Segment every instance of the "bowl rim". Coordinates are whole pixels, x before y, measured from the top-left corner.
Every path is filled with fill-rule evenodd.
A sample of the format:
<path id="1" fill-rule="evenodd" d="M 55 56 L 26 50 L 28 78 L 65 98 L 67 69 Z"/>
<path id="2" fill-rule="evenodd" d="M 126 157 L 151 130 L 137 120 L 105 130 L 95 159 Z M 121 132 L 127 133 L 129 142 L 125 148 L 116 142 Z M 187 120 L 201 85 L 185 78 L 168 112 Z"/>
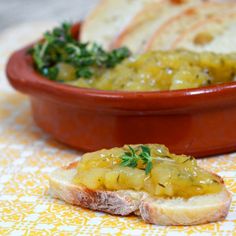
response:
<path id="1" fill-rule="evenodd" d="M 116 101 L 132 103 L 126 108 L 138 107 L 147 110 L 151 107 L 146 103 L 152 101 L 151 105 L 154 109 L 158 108 L 164 108 L 165 103 L 167 108 L 179 108 L 177 107 L 187 108 L 191 107 L 191 104 L 195 104 L 195 107 L 199 102 L 199 107 L 205 107 L 213 105 L 219 105 L 229 101 L 236 103 L 236 81 L 214 85 L 207 86 L 196 88 L 176 90 L 154 91 L 116 91 L 102 90 L 91 88 L 82 88 L 56 82 L 57 81 L 52 81 L 38 73 L 34 68 L 31 56 L 27 54 L 28 49 L 34 44 L 31 44 L 14 52 L 9 59 L 6 68 L 7 77 L 12 86 L 24 93 L 42 95 L 49 97 L 53 97 L 53 96 L 62 101 L 69 102 L 78 101 L 78 99 L 83 99 L 87 98 L 100 100 L 104 102 L 108 101 L 112 102 Z M 74 27 L 80 27 L 81 22 L 74 24 Z M 145 103 L 143 104 L 134 104 L 138 101 Z M 157 104 L 153 107 L 154 102 Z M 147 105 L 146 109 L 144 105 Z M 117 106 L 121 108 L 123 106 Z"/>

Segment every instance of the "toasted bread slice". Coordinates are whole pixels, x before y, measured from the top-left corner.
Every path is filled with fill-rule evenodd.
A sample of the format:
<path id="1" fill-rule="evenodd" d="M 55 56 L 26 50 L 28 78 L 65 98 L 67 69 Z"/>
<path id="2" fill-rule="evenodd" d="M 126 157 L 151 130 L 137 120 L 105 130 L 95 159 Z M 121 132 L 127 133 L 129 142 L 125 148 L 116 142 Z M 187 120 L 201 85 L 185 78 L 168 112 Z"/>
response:
<path id="1" fill-rule="evenodd" d="M 80 40 L 83 42 L 92 41 L 90 42 L 95 42 L 101 45 L 107 50 L 110 46 L 110 45 L 114 38 L 116 38 L 119 33 L 123 28 L 142 7 L 147 3 L 155 1 L 160 1 L 158 0 L 122 0 L 116 1 L 118 0 L 101 0 L 97 7 L 94 9 L 84 22 L 81 29 Z"/>
<path id="2" fill-rule="evenodd" d="M 228 13 L 223 13 L 220 15 L 198 22 L 187 29 L 175 40 L 171 46 L 172 49 L 181 48 L 186 48 L 195 51 L 212 51 L 220 53 L 231 53 L 236 51 L 235 47 L 236 41 L 236 3 L 233 11 Z"/>
<path id="3" fill-rule="evenodd" d="M 169 1 L 163 0 L 161 1 L 147 4 L 146 6 L 141 9 L 141 11 L 136 14 L 131 21 L 123 30 L 112 44 L 112 48 L 115 48 L 123 46 L 127 46 L 132 52 L 136 53 L 140 53 L 144 50 L 145 46 L 149 39 L 155 31 L 158 28 L 167 21 L 173 16 L 178 14 L 184 10 L 195 5 L 199 4 L 203 0 L 187 0 L 183 1 L 178 4 L 175 3 L 175 1 Z"/>
<path id="4" fill-rule="evenodd" d="M 161 27 L 157 28 L 155 32 L 150 38 L 145 47 L 145 50 L 167 50 L 175 48 L 175 45 L 178 45 L 179 38 L 187 31 L 191 32 L 194 28 L 198 25 L 204 26 L 204 22 L 207 22 L 214 18 L 220 17 L 219 11 L 221 15 L 227 15 L 235 11 L 236 6 L 235 2 L 228 1 L 216 2 L 213 1 L 209 2 L 204 2 L 197 5 L 193 7 L 186 9 L 177 15 L 174 16 L 164 23 Z M 223 23 L 219 25 L 218 30 L 219 28 L 223 29 L 224 25 Z M 186 47 L 186 45 L 181 44 L 181 48 L 182 46 Z M 194 49 L 193 47 L 190 49 Z"/>
<path id="5" fill-rule="evenodd" d="M 123 216 L 133 214 L 139 215 L 145 222 L 160 225 L 193 225 L 202 224 L 222 220 L 227 216 L 231 201 L 231 195 L 225 187 L 220 193 L 197 196 L 192 197 L 188 199 L 180 198 L 168 198 L 154 197 L 145 192 L 130 190 L 107 191 L 105 190 L 91 190 L 82 185 L 73 184 L 73 179 L 76 174 L 77 161 L 56 171 L 49 178 L 50 187 L 49 191 L 52 196 L 71 204 L 116 215 L 121 215 Z"/>

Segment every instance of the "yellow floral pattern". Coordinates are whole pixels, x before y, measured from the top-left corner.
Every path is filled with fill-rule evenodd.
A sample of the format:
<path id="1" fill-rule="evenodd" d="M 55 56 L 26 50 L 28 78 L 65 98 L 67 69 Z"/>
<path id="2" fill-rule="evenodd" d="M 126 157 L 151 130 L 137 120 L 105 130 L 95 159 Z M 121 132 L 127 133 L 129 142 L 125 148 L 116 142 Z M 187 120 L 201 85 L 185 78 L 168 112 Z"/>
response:
<path id="1" fill-rule="evenodd" d="M 229 154 L 216 157 L 206 158 L 198 161 L 201 165 L 218 173 L 224 178 L 227 186 L 233 194 L 233 200 L 228 217 L 225 221 L 200 226 L 184 227 L 171 227 L 157 226 L 146 224 L 141 220 L 135 216 L 125 217 L 119 217 L 92 211 L 69 205 L 61 201 L 53 199 L 47 194 L 48 183 L 47 176 L 56 168 L 80 158 L 81 153 L 71 149 L 57 142 L 50 136 L 46 134 L 35 125 L 31 116 L 29 101 L 26 96 L 20 94 L 10 89 L 6 81 L 4 74 L 4 68 L 7 58 L 12 50 L 26 42 L 31 38 L 36 27 L 31 24 L 27 26 L 19 27 L 0 36 L 0 76 L 0 169 L 1 173 L 0 178 L 0 235 L 9 235 L 13 236 L 28 235 L 32 236 L 39 235 L 82 235 L 145 235 L 149 236 L 154 235 L 162 236 L 166 235 L 170 236 L 177 235 L 217 235 L 221 236 L 232 235 L 236 235 L 236 153 Z M 27 33 L 27 40 L 22 35 L 22 30 Z M 37 28 L 43 29 L 49 26 L 46 24 Z M 12 40 L 12 35 L 17 36 Z M 16 37 L 20 37 L 19 41 Z"/>

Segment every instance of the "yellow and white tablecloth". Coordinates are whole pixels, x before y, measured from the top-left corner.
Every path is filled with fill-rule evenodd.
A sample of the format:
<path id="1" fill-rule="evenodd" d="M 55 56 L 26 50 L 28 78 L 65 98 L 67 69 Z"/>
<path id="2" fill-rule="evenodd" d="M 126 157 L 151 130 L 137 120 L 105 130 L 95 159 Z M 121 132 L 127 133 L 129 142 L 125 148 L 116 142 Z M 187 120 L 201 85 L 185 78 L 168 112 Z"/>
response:
<path id="1" fill-rule="evenodd" d="M 32 120 L 29 101 L 26 96 L 20 94 L 11 89 L 5 80 L 4 69 L 7 58 L 12 51 L 35 38 L 51 24 L 35 23 L 35 24 L 19 26 L 7 31 L 0 35 L 0 174 L 0 235 L 9 235 L 13 236 L 28 235 L 36 236 L 41 235 L 82 235 L 86 236 L 93 235 L 159 235 L 157 236 L 190 235 L 195 236 L 202 235 L 206 236 L 211 235 L 217 235 L 221 236 L 236 235 L 236 153 L 230 154 L 199 160 L 201 165 L 212 170 L 224 177 L 227 186 L 233 194 L 233 200 L 229 214 L 226 221 L 199 226 L 185 227 L 169 227 L 149 225 L 144 223 L 138 218 L 133 216 L 127 217 L 118 217 L 83 209 L 74 206 L 68 205 L 61 201 L 53 199 L 47 194 L 48 183 L 47 178 L 48 174 L 56 168 L 66 164 L 80 157 L 80 153 L 61 144 L 56 141 L 37 127 Z"/>

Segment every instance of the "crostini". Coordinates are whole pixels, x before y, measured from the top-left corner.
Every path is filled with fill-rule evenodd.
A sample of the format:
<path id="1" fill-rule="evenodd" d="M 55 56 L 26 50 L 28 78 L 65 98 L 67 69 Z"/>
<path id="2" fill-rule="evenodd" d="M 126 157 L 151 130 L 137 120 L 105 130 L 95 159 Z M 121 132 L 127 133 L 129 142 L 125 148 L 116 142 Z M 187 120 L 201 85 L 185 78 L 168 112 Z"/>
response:
<path id="1" fill-rule="evenodd" d="M 226 188 L 222 178 L 217 175 L 200 168 L 194 158 L 188 156 L 171 154 L 164 145 L 150 144 L 148 145 L 126 145 L 122 148 L 115 148 L 108 150 L 104 150 L 85 154 L 80 161 L 72 163 L 55 171 L 49 178 L 50 186 L 49 191 L 52 197 L 63 200 L 68 203 L 86 208 L 123 216 L 133 214 L 141 217 L 145 222 L 160 225 L 196 225 L 223 220 L 227 216 L 231 201 L 231 195 Z"/>

